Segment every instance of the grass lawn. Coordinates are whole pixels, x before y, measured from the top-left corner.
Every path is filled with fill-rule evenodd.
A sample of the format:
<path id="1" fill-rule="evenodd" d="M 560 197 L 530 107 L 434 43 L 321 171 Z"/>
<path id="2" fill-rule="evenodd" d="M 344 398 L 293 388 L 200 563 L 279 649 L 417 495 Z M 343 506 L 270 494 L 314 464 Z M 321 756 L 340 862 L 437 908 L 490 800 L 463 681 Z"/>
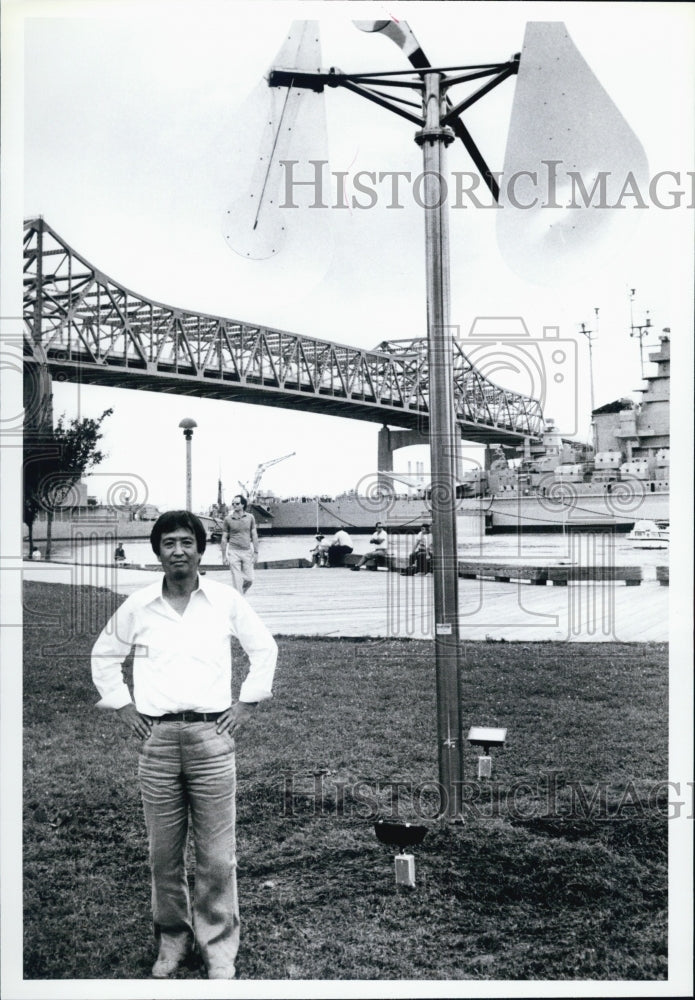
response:
<path id="1" fill-rule="evenodd" d="M 667 648 L 657 644 L 466 643 L 462 693 L 464 724 L 507 726 L 507 745 L 493 754 L 493 780 L 477 782 L 476 750 L 466 751 L 465 825 L 452 827 L 437 823 L 435 687 L 433 646 L 423 641 L 281 638 L 274 700 L 261 706 L 238 742 L 238 850 L 242 938 L 238 967 L 242 979 L 619 979 L 666 979 L 667 969 Z M 100 590 L 29 582 L 25 588 L 24 725 L 24 978 L 147 978 L 153 959 L 146 841 L 136 780 L 137 746 L 112 714 L 97 711 L 88 655 L 98 630 L 121 598 Z M 372 823 L 378 815 L 423 821 L 431 828 L 416 854 L 416 888 L 395 886 L 393 852 L 376 840 Z M 179 978 L 204 979 L 204 969 L 192 959 Z M 236 653 L 236 687 L 245 671 L 245 656 Z"/>

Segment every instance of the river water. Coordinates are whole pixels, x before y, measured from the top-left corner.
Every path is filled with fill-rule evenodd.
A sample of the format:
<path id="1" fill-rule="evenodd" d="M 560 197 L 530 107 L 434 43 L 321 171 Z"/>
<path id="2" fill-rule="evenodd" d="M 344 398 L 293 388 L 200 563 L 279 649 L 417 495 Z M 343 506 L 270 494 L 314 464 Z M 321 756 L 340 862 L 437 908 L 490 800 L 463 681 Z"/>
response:
<path id="1" fill-rule="evenodd" d="M 494 535 L 481 537 L 467 537 L 459 541 L 458 552 L 460 559 L 525 562 L 535 564 L 568 562 L 588 565 L 609 564 L 644 567 L 646 579 L 655 577 L 654 566 L 668 564 L 668 549 L 648 550 L 634 548 L 624 534 L 573 533 L 565 535 L 559 532 L 555 534 Z M 57 540 L 52 547 L 52 561 L 105 565 L 113 562 L 114 542 L 94 541 L 84 545 Z M 298 558 L 311 558 L 310 551 L 316 543 L 312 536 L 280 535 L 269 537 L 261 536 L 259 562 Z M 127 562 L 134 565 L 151 565 L 157 561 L 148 541 L 124 539 L 123 543 Z M 391 534 L 389 538 L 389 551 L 398 556 L 406 556 L 412 549 L 414 538 L 412 534 Z M 208 543 L 202 562 L 208 566 L 224 565 L 219 544 Z M 369 533 L 362 534 L 352 533 L 354 552 L 360 554 L 370 550 Z"/>

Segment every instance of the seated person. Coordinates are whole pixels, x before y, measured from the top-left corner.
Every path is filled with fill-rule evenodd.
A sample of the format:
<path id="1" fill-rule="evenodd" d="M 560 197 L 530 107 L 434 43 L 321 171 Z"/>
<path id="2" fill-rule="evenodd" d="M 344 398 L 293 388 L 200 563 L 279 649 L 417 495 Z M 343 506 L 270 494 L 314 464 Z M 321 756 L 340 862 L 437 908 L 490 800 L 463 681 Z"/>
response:
<path id="1" fill-rule="evenodd" d="M 312 564 L 312 568 L 317 566 L 324 567 L 327 565 L 327 546 L 323 544 L 324 535 L 320 533 L 315 535 L 316 542 L 316 546 L 310 550 Z"/>
<path id="2" fill-rule="evenodd" d="M 328 546 L 328 567 L 340 567 L 345 565 L 345 556 L 352 553 L 353 549 L 349 535 L 344 529 L 339 529 L 335 534 Z"/>
<path id="3" fill-rule="evenodd" d="M 117 563 L 121 562 L 125 562 L 126 556 L 122 543 L 118 543 L 115 550 L 114 555 L 114 561 Z"/>
<path id="4" fill-rule="evenodd" d="M 39 561 L 43 558 L 40 549 L 36 546 L 34 546 L 31 552 L 31 559 L 34 561 Z"/>
<path id="5" fill-rule="evenodd" d="M 425 574 L 431 571 L 432 541 L 429 524 L 423 524 L 418 534 L 412 551 L 409 556 L 409 567 L 401 571 L 402 575 L 414 575 L 417 573 Z"/>
<path id="6" fill-rule="evenodd" d="M 376 571 L 379 566 L 386 566 L 388 561 L 387 556 L 388 537 L 381 523 L 377 522 L 374 532 L 369 541 L 372 548 L 366 553 L 361 556 L 359 561 L 350 568 L 358 572 L 364 565 L 370 570 Z"/>

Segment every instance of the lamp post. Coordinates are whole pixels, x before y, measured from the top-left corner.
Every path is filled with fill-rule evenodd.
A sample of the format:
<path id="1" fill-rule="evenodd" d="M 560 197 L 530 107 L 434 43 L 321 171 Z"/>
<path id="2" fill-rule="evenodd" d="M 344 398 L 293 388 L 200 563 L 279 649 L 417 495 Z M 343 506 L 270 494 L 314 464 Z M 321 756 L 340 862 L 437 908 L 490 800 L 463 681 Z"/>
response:
<path id="1" fill-rule="evenodd" d="M 192 443 L 193 430 L 197 425 L 196 421 L 191 418 L 183 418 L 179 424 L 179 428 L 183 429 L 184 437 L 186 441 L 186 510 L 192 511 Z"/>

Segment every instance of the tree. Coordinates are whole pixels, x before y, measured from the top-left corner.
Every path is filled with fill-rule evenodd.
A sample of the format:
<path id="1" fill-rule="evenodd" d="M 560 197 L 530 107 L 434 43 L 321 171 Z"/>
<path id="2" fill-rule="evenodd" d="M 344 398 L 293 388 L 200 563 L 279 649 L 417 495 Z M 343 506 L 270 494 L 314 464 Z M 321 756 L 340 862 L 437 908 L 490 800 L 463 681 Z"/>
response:
<path id="1" fill-rule="evenodd" d="M 87 471 L 99 464 L 106 455 L 96 446 L 103 436 L 101 429 L 102 421 L 114 411 L 109 408 L 97 418 L 75 418 L 66 423 L 64 413 L 59 419 L 55 427 L 45 427 L 38 432 L 33 433 L 25 444 L 24 479 L 24 520 L 29 530 L 29 550 L 33 549 L 33 525 L 39 510 L 45 510 L 47 518 L 46 558 L 50 558 L 53 514 L 56 508 L 63 504 L 71 489 Z"/>

